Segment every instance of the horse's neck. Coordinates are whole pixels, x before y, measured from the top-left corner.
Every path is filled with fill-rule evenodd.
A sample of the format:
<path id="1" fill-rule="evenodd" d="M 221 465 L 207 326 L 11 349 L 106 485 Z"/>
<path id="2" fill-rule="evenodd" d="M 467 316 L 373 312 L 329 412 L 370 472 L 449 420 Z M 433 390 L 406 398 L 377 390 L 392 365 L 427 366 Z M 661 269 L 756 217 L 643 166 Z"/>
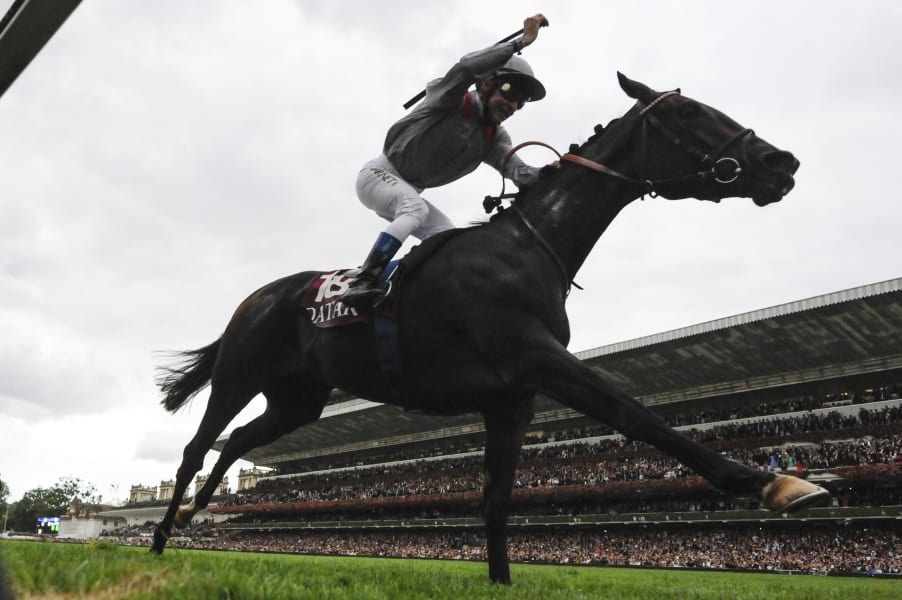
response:
<path id="1" fill-rule="evenodd" d="M 524 203 L 521 211 L 562 261 L 569 277 L 573 278 L 600 237 L 623 208 L 638 196 L 636 186 L 571 163 L 564 163 L 551 184 Z M 584 156 L 622 173 L 635 172 L 635 167 L 627 157 L 635 155 L 628 146 L 633 142 L 624 129 L 629 126 L 621 120 L 610 127 L 599 140 L 587 147 Z"/>

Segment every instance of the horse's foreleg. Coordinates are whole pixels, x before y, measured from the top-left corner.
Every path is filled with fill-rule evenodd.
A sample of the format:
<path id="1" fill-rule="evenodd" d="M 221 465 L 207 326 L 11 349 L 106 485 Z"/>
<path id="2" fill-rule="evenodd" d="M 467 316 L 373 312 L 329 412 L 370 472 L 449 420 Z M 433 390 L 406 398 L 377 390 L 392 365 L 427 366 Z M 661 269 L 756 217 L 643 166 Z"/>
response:
<path id="1" fill-rule="evenodd" d="M 533 400 L 531 396 L 528 400 L 516 404 L 512 410 L 485 414 L 486 436 L 484 497 L 483 515 L 486 527 L 488 562 L 491 582 L 511 585 L 506 531 L 507 519 L 510 508 L 513 484 L 516 466 L 526 429 L 534 415 Z"/>
<path id="2" fill-rule="evenodd" d="M 828 496 L 827 492 L 819 487 L 799 479 L 779 476 L 741 464 L 695 442 L 667 425 L 661 418 L 630 396 L 612 386 L 554 340 L 544 339 L 523 355 L 520 365 L 521 381 L 529 381 L 528 385 L 536 391 L 545 393 L 566 405 L 612 426 L 630 439 L 648 442 L 691 468 L 719 489 L 738 495 L 750 495 L 762 501 L 765 507 L 778 511 L 797 509 Z"/>

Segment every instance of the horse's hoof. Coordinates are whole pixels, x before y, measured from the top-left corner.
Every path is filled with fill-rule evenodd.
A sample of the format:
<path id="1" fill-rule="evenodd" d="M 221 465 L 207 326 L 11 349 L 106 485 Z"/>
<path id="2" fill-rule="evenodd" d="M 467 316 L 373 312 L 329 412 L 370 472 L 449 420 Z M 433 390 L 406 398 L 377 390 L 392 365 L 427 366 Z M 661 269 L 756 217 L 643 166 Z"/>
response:
<path id="1" fill-rule="evenodd" d="M 490 568 L 489 576 L 492 583 L 498 585 L 505 585 L 510 586 L 512 584 L 509 567 L 503 567 L 505 568 L 494 569 Z"/>
<path id="2" fill-rule="evenodd" d="M 774 479 L 763 488 L 761 503 L 765 508 L 775 512 L 793 512 L 817 504 L 825 504 L 831 496 L 826 489 L 794 476 L 776 475 Z"/>
<path id="3" fill-rule="evenodd" d="M 161 555 L 170 536 L 158 526 L 154 531 L 153 538 L 153 543 L 150 549 L 150 553 Z"/>

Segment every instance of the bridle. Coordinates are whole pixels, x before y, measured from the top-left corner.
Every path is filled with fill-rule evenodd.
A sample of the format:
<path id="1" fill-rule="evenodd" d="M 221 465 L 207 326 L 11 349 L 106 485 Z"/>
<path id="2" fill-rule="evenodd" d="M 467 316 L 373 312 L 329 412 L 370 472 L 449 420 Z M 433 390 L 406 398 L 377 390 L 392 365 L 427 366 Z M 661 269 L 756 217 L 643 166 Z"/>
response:
<path id="1" fill-rule="evenodd" d="M 674 145 L 688 153 L 706 169 L 697 172 L 669 179 L 637 181 L 627 178 L 628 180 L 643 184 L 648 195 L 657 196 L 657 186 L 688 181 L 702 182 L 711 179 L 720 184 L 729 184 L 735 182 L 742 173 L 741 163 L 737 158 L 723 155 L 732 145 L 755 133 L 752 129 L 746 128 L 737 132 L 720 145 L 715 151 L 706 153 L 694 145 L 686 143 L 669 129 L 651 112 L 652 108 L 667 97 L 680 94 L 679 89 L 662 93 L 640 111 L 639 115 L 644 118 L 643 123 L 647 123 L 657 130 Z M 645 141 L 647 136 L 643 135 L 642 140 L 644 154 Z"/>
<path id="2" fill-rule="evenodd" d="M 551 146 L 543 142 L 533 141 L 524 142 L 512 148 L 505 156 L 502 162 L 502 190 L 498 196 L 486 196 L 482 202 L 486 213 L 503 210 L 502 200 L 516 197 L 516 193 L 505 193 L 505 180 L 503 173 L 511 156 L 524 147 L 537 144 L 549 149 L 556 154 L 559 160 L 569 162 L 640 187 L 642 191 L 641 197 L 648 195 L 653 198 L 658 196 L 660 187 L 689 182 L 699 183 L 711 180 L 719 184 L 729 184 L 735 182 L 743 172 L 740 160 L 731 156 L 722 156 L 730 147 L 755 132 L 747 127 L 739 131 L 726 140 L 714 152 L 705 152 L 692 144 L 687 144 L 660 121 L 651 109 L 668 97 L 681 94 L 679 89 L 662 93 L 640 110 L 639 115 L 643 123 L 652 126 L 675 146 L 690 154 L 704 168 L 676 177 L 656 180 L 630 177 L 600 163 L 572 153 L 561 154 Z M 566 283 L 566 295 L 569 295 L 571 285 L 583 289 L 570 278 L 560 257 L 515 204 L 511 204 L 512 209 L 549 254 L 560 270 Z M 643 130 L 641 155 L 645 156 L 647 134 Z"/>
<path id="3" fill-rule="evenodd" d="M 648 195 L 653 198 L 658 196 L 660 187 L 690 182 L 699 183 L 712 180 L 719 184 L 729 184 L 735 182 L 743 172 L 741 161 L 733 156 L 722 156 L 728 149 L 754 132 L 751 128 L 742 129 L 733 135 L 712 152 L 704 152 L 695 145 L 685 143 L 678 135 L 674 133 L 653 114 L 652 109 L 665 98 L 680 94 L 679 89 L 660 94 L 638 112 L 644 123 L 653 127 L 675 146 L 686 152 L 702 165 L 702 170 L 666 179 L 651 179 L 630 177 L 600 163 L 572 153 L 560 154 L 551 146 L 542 142 L 530 141 L 519 144 L 510 150 L 505 157 L 502 164 L 503 170 L 511 156 L 524 147 L 532 145 L 543 146 L 553 151 L 560 160 L 573 163 L 589 169 L 638 186 L 642 189 L 642 197 Z M 502 190 L 499 196 L 486 196 L 483 203 L 486 213 L 490 213 L 501 205 L 501 200 L 515 197 L 517 194 L 504 194 L 505 182 L 502 174 Z M 643 157 L 645 153 L 647 134 L 643 134 L 641 143 Z"/>
<path id="4" fill-rule="evenodd" d="M 571 153 L 565 154 L 559 158 L 641 187 L 643 196 L 658 197 L 660 187 L 689 182 L 700 183 L 713 179 L 717 184 L 729 184 L 735 182 L 742 173 L 742 162 L 732 156 L 722 156 L 726 151 L 736 143 L 755 132 L 747 127 L 735 133 L 712 152 L 704 152 L 695 145 L 686 143 L 666 126 L 650 110 L 666 98 L 681 93 L 677 90 L 662 93 L 640 111 L 639 116 L 643 118 L 643 126 L 647 123 L 659 132 L 673 145 L 684 151 L 702 165 L 703 169 L 671 178 L 661 179 L 632 178 L 622 174 L 602 164 Z M 642 135 L 642 153 L 644 157 L 647 135 Z"/>

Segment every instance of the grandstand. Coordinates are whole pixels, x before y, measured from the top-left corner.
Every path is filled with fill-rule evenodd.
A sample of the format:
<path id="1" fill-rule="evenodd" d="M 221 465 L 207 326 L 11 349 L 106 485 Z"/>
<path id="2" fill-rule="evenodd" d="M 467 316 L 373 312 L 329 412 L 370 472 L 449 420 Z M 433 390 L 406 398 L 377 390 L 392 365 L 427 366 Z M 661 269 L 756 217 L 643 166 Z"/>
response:
<path id="1" fill-rule="evenodd" d="M 645 444 L 633 442 L 547 398 L 540 398 L 518 470 L 511 521 L 513 558 L 565 562 L 783 569 L 825 572 L 898 572 L 902 550 L 902 344 L 902 279 L 893 279 L 582 352 L 578 357 L 698 440 L 756 468 L 796 472 L 829 488 L 835 497 L 833 506 L 811 509 L 796 515 L 775 515 L 759 510 L 755 500 L 723 496 L 680 464 Z M 271 473 L 259 476 L 256 487 L 218 498 L 208 512 L 230 521 L 204 530 L 202 545 L 226 548 L 482 559 L 480 507 L 483 428 L 479 414 L 434 417 L 336 394 L 320 420 L 243 457 Z"/>

